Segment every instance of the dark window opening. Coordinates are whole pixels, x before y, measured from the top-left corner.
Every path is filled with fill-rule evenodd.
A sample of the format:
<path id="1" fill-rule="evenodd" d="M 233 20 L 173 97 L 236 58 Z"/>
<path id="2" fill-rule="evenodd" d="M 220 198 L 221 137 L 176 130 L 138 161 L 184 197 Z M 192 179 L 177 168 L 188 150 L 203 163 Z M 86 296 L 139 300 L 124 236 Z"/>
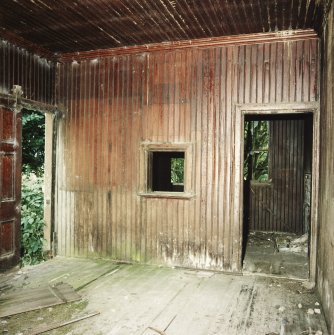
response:
<path id="1" fill-rule="evenodd" d="M 151 166 L 152 178 L 151 187 L 152 191 L 182 192 L 184 192 L 184 169 L 185 153 L 181 152 L 151 151 L 151 160 L 152 164 Z"/>
<path id="2" fill-rule="evenodd" d="M 266 182 L 270 181 L 269 176 L 269 121 L 265 120 L 257 120 L 253 121 L 245 121 L 245 142 L 244 175 L 244 180 L 251 180 L 259 182 Z"/>

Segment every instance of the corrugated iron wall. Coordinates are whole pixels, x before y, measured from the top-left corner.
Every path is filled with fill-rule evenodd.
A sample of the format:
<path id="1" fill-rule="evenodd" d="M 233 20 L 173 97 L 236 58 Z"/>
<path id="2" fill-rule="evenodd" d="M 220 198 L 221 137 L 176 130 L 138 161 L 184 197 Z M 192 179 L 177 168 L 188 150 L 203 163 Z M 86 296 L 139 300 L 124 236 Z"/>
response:
<path id="1" fill-rule="evenodd" d="M 56 215 L 59 254 L 72 256 L 105 256 L 121 260 L 138 261 L 148 263 L 160 263 L 202 268 L 234 270 L 238 268 L 241 250 L 239 234 L 233 225 L 235 212 L 234 197 L 235 187 L 234 156 L 234 107 L 236 103 L 273 103 L 318 100 L 318 40 L 313 39 L 302 41 L 290 41 L 240 46 L 225 46 L 203 49 L 198 48 L 113 56 L 58 64 L 57 102 L 64 105 L 66 111 L 59 125 L 58 145 Z M 191 143 L 193 149 L 191 159 L 191 180 L 194 197 L 187 199 L 151 198 L 140 196 L 140 172 L 142 165 L 140 150 L 142 142 Z"/>
<path id="2" fill-rule="evenodd" d="M 18 47 L 4 40 L 0 40 L 0 93 L 7 95 L 12 93 L 13 84 L 22 86 L 23 92 L 23 98 L 50 105 L 54 103 L 55 66 L 53 62 L 34 54 L 33 54 L 26 50 Z"/>
<path id="3" fill-rule="evenodd" d="M 269 121 L 270 129 L 269 133 L 270 137 L 269 157 L 270 161 L 269 174 L 270 183 L 251 182 L 249 195 L 250 207 L 249 230 L 294 232 L 300 234 L 304 233 L 303 215 L 304 195 L 304 130 L 305 122 L 304 118 L 296 119 L 287 118 L 286 119 Z M 312 133 L 306 135 L 312 137 Z M 311 152 L 313 148 L 307 148 Z"/>

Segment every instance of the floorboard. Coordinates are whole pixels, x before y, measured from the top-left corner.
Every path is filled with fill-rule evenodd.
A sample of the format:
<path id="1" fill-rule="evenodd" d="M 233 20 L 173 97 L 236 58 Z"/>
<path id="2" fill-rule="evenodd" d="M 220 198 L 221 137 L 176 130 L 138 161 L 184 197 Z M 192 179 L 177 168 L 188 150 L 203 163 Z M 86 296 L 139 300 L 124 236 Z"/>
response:
<path id="1" fill-rule="evenodd" d="M 140 265 L 119 265 L 106 261 L 80 260 L 60 258 L 35 267 L 30 271 L 22 270 L 28 277 L 29 283 L 22 288 L 19 279 L 15 280 L 17 273 L 4 274 L 0 276 L 0 285 L 5 282 L 7 286 L 5 294 L 9 294 L 14 291 L 18 293 L 36 284 L 35 279 L 40 285 L 60 276 L 65 283 L 68 279 L 74 287 L 78 288 L 80 294 L 86 302 L 84 309 L 72 316 L 73 318 L 92 312 L 101 312 L 98 316 L 79 322 L 72 326 L 67 326 L 66 333 L 73 335 L 102 335 L 106 334 L 125 335 L 131 334 L 144 335 L 156 335 L 160 333 L 170 335 L 197 335 L 232 334 L 263 335 L 272 333 L 281 334 L 314 334 L 317 330 L 319 334 L 328 335 L 325 322 L 316 292 L 304 288 L 302 282 L 291 279 L 276 278 L 252 275 L 236 276 L 217 273 Z M 29 321 L 25 315 L 2 319 L 6 321 L 5 328 L 16 329 L 13 323 L 23 335 L 29 334 L 29 327 L 33 327 L 36 319 L 35 313 Z M 50 335 L 63 334 L 54 330 Z M 47 313 L 41 310 L 42 318 Z M 320 314 L 313 312 L 318 309 Z M 96 274 L 90 273 L 96 269 Z M 314 314 L 308 314 L 311 309 Z M 6 281 L 2 276 L 7 276 Z"/>

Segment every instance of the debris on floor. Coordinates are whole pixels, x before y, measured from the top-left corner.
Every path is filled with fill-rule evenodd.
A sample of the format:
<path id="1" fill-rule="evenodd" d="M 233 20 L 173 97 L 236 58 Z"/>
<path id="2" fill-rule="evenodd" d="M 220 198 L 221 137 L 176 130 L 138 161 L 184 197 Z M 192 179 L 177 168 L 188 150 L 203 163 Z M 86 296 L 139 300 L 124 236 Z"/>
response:
<path id="1" fill-rule="evenodd" d="M 91 314 L 81 316 L 74 319 L 63 322 L 53 323 L 53 324 L 41 327 L 39 329 L 32 331 L 34 332 L 29 335 L 37 335 L 45 333 L 52 330 L 61 328 L 66 326 L 92 317 L 100 314 L 99 312 L 95 312 L 93 313 L 89 313 Z"/>
<path id="2" fill-rule="evenodd" d="M 292 233 L 274 232 L 251 231 L 248 236 L 243 266 L 243 271 L 247 273 L 258 273 L 282 276 L 292 278 L 307 279 L 309 270 L 308 267 L 308 238 L 306 234 L 301 236 Z"/>
<path id="3" fill-rule="evenodd" d="M 37 266 L 29 273 L 31 284 L 23 287 L 19 281 L 13 282 L 13 288 L 5 292 L 6 297 L 13 293 L 22 294 L 60 277 L 62 273 L 71 273 L 66 280 L 71 280 L 72 286 L 79 289 L 82 300 L 5 317 L 0 319 L 0 334 L 23 335 L 40 334 L 51 327 L 59 327 L 46 333 L 51 335 L 99 335 L 106 334 L 129 335 L 179 335 L 190 334 L 195 335 L 234 334 L 255 335 L 275 334 L 294 335 L 308 334 L 328 335 L 324 316 L 317 292 L 303 287 L 301 282 L 296 280 L 263 276 L 237 276 L 218 273 L 206 276 L 204 271 L 198 273 L 194 270 L 190 276 L 189 270 L 139 265 L 120 265 L 117 271 L 107 275 L 102 275 L 112 268 L 110 260 L 99 261 L 98 266 L 96 260 L 56 259 Z M 0 291 L 2 282 L 7 281 L 7 274 L 0 275 Z M 93 316 L 93 311 L 100 311 L 99 315 Z M 308 309 L 312 309 L 313 314 L 308 314 Z"/>
<path id="4" fill-rule="evenodd" d="M 75 292 L 72 286 L 66 283 L 58 283 L 54 285 L 42 287 L 1 295 L 0 300 L 1 308 L 0 317 L 5 317 L 25 312 L 66 303 L 80 300 L 81 296 Z"/>
<path id="5" fill-rule="evenodd" d="M 315 288 L 315 284 L 316 283 L 307 281 L 302 283 L 303 287 L 307 289 L 308 290 L 313 290 Z"/>
<path id="6" fill-rule="evenodd" d="M 248 243 L 251 245 L 255 245 L 260 246 L 266 249 L 273 249 L 277 252 L 285 251 L 289 251 L 298 253 L 303 252 L 308 253 L 308 234 L 300 235 L 295 234 L 291 233 L 279 232 L 252 231 L 251 231 L 248 237 Z"/>
<path id="7" fill-rule="evenodd" d="M 282 251 L 287 251 L 299 253 L 304 252 L 304 253 L 308 253 L 308 234 L 301 235 L 303 236 L 293 238 L 293 235 L 288 236 L 290 237 L 285 237 L 281 243 L 279 242 L 279 250 Z"/>
<path id="8" fill-rule="evenodd" d="M 83 316 L 91 314 L 91 312 L 85 310 L 88 303 L 86 300 L 81 300 L 75 302 L 64 304 L 54 306 L 52 312 L 49 312 L 47 308 L 43 308 L 36 310 L 13 315 L 7 317 L 1 318 L 0 329 L 0 334 L 23 335 L 30 335 L 35 332 L 44 330 L 51 326 L 61 325 L 66 321 L 75 320 Z M 65 330 L 64 334 L 67 334 L 67 330 L 71 330 L 72 324 L 61 326 Z M 2 323 L 3 320 L 7 323 Z"/>

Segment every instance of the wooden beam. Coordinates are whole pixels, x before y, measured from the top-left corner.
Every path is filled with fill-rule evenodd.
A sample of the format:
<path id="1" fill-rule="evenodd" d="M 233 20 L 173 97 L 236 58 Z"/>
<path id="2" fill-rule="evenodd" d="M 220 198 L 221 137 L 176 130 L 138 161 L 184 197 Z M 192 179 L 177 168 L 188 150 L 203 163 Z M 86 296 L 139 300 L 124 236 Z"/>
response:
<path id="1" fill-rule="evenodd" d="M 51 251 L 52 247 L 51 245 L 52 239 L 52 178 L 53 154 L 53 150 L 54 142 L 53 144 L 54 135 L 53 137 L 54 129 L 53 130 L 54 122 L 54 114 L 49 113 L 45 113 L 45 147 L 44 182 L 44 224 L 45 222 L 44 231 L 44 237 L 46 242 L 44 247 L 45 251 Z"/>
<path id="2" fill-rule="evenodd" d="M 57 60 L 61 62 L 110 56 L 128 54 L 133 54 L 147 52 L 163 51 L 179 49 L 194 48 L 205 48 L 226 45 L 244 45 L 275 42 L 282 41 L 293 41 L 300 40 L 317 39 L 318 37 L 317 33 L 311 29 L 305 30 L 296 30 L 282 31 L 271 33 L 267 33 L 247 34 L 208 38 L 189 40 L 171 42 L 155 43 L 136 46 L 114 48 L 108 49 L 100 49 L 89 51 L 66 53 L 60 55 Z"/>
<path id="3" fill-rule="evenodd" d="M 28 109 L 37 110 L 40 112 L 45 113 L 55 113 L 55 111 L 60 109 L 55 105 L 51 105 L 46 103 L 40 102 L 37 101 L 24 98 L 20 98 L 20 105 L 24 108 Z M 16 96 L 11 94 L 5 94 L 0 92 L 0 105 L 2 100 L 4 102 L 7 104 L 14 103 L 16 102 Z"/>

